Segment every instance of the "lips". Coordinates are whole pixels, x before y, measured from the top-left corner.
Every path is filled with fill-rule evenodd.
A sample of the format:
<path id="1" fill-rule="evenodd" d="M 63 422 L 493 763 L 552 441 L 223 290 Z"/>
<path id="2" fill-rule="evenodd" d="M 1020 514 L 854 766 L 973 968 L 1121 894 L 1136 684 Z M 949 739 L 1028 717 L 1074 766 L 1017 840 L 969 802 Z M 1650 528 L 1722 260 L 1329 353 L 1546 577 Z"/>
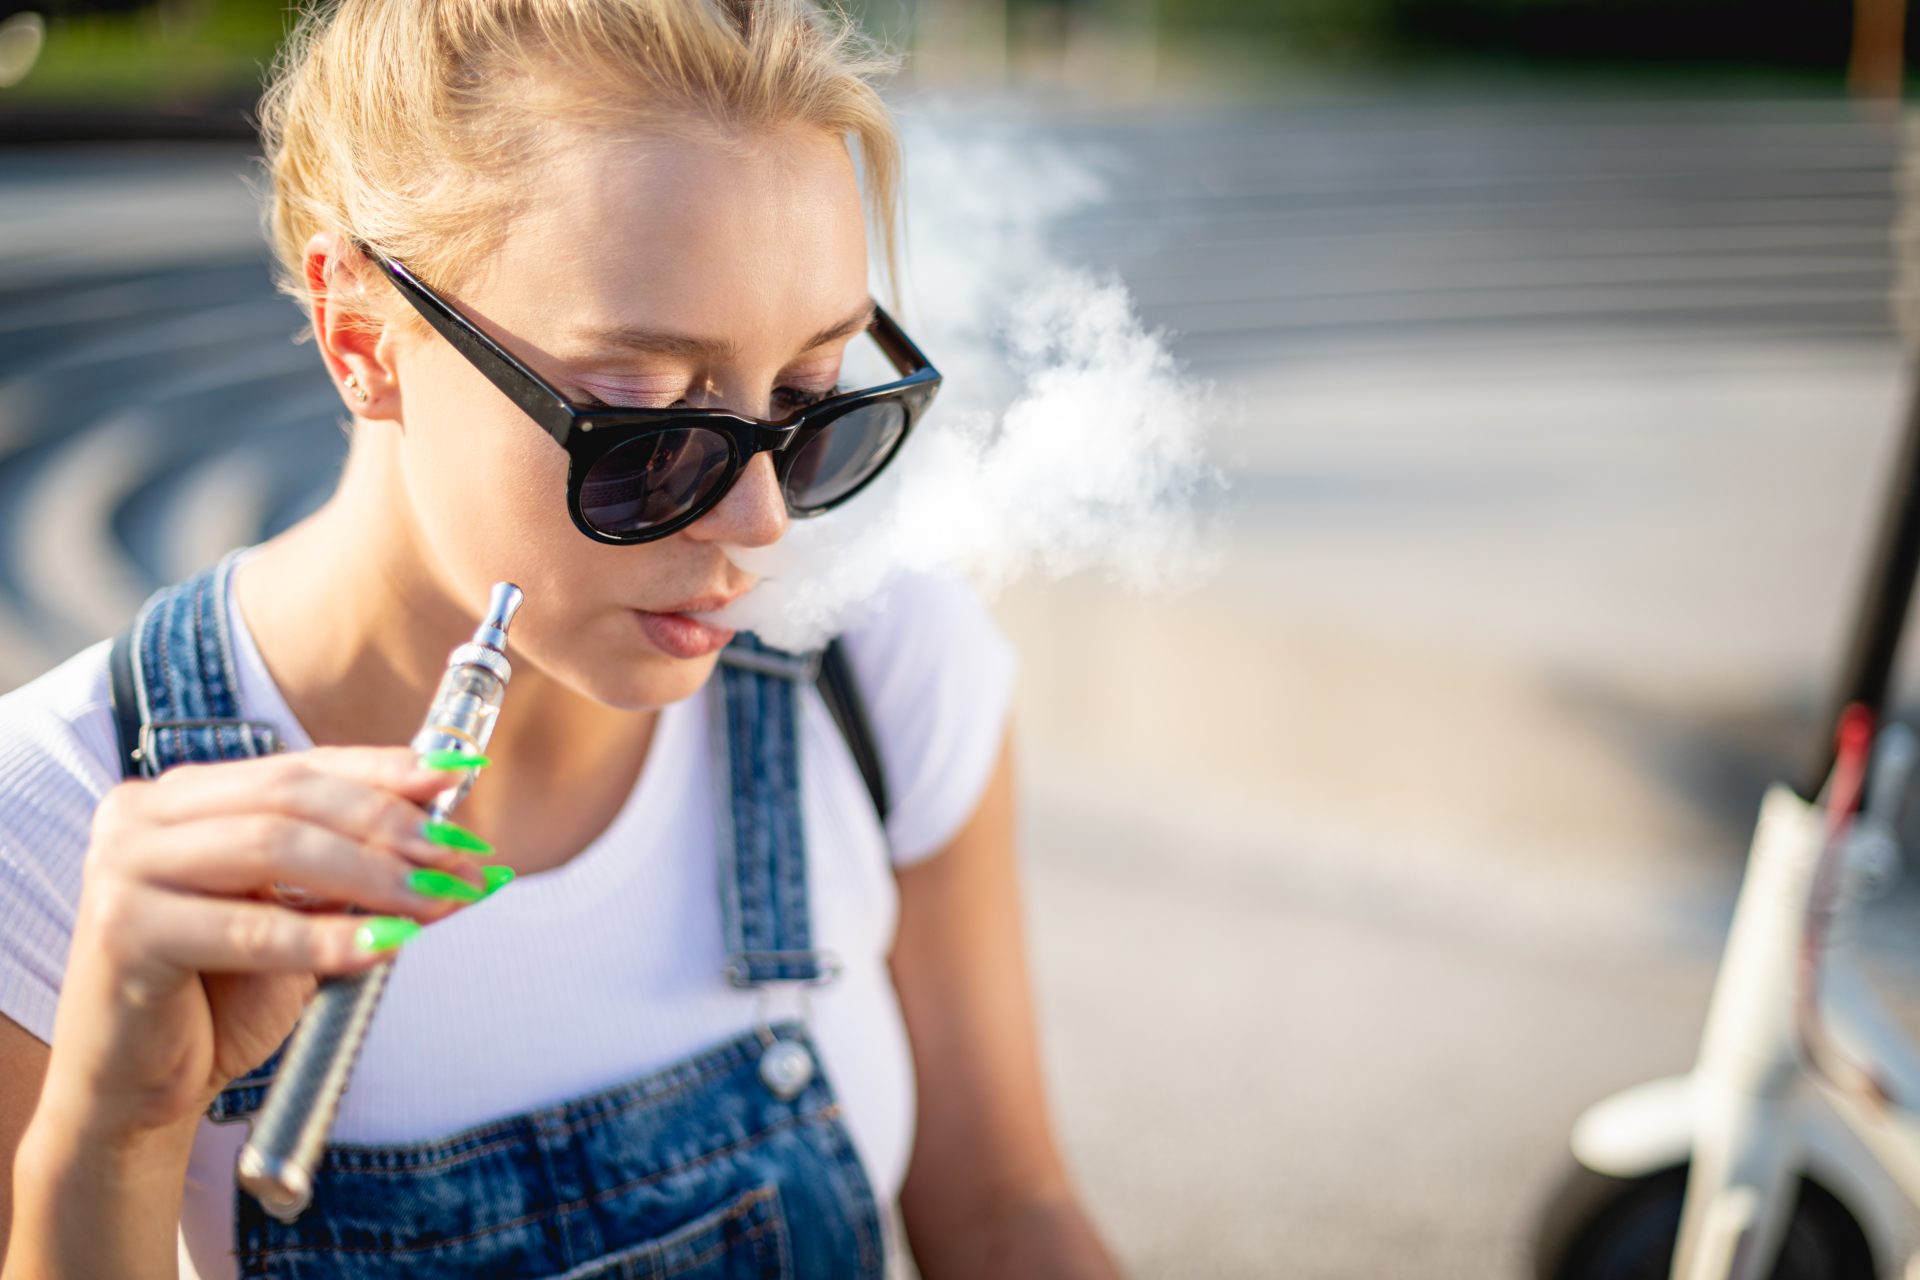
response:
<path id="1" fill-rule="evenodd" d="M 720 591 L 687 598 L 655 608 L 631 610 L 649 646 L 669 656 L 685 660 L 707 657 L 725 647 L 734 638 L 733 630 L 702 619 L 699 615 L 720 610 L 742 593 Z"/>
<path id="2" fill-rule="evenodd" d="M 663 615 L 693 615 L 715 612 L 723 608 L 744 593 L 715 593 L 689 599 L 657 608 L 639 611 Z"/>
<path id="3" fill-rule="evenodd" d="M 651 646 L 671 657 L 685 660 L 705 657 L 717 652 L 733 639 L 733 630 L 712 625 L 676 612 L 656 612 L 632 610 L 640 629 Z"/>

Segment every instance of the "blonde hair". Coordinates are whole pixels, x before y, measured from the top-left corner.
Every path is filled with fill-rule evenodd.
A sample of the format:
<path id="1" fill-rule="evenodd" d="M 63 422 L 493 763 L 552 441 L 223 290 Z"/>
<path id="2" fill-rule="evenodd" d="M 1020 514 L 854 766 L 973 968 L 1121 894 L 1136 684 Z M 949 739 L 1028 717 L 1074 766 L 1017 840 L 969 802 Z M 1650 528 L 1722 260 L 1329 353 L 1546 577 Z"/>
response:
<path id="1" fill-rule="evenodd" d="M 452 289 L 499 246 L 548 155 L 583 133 L 690 133 L 717 141 L 795 123 L 827 130 L 855 148 L 889 280 L 896 276 L 899 137 L 872 82 L 893 66 L 843 15 L 805 0 L 318 0 L 306 8 L 276 63 L 260 109 L 267 184 L 266 214 L 278 285 L 310 316 L 313 298 L 305 276 L 305 247 L 316 232 L 332 231 L 357 238 L 400 260 L 429 283 Z M 397 323 L 414 334 L 425 331 L 417 316 L 388 289 L 377 289 L 355 302 L 370 324 Z"/>

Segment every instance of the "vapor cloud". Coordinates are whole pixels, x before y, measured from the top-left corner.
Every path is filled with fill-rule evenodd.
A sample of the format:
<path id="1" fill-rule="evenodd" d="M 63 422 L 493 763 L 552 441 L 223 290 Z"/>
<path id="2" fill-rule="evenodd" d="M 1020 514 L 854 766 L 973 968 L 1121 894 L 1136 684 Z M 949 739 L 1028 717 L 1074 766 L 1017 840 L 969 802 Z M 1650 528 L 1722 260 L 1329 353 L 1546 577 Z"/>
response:
<path id="1" fill-rule="evenodd" d="M 1141 588 L 1162 588 L 1195 578 L 1210 560 L 1204 512 L 1222 482 L 1207 453 L 1208 433 L 1221 411 L 1210 387 L 1182 371 L 1162 334 L 1146 329 L 1117 277 L 1065 264 L 1049 244 L 1059 219 L 1102 198 L 1098 162 L 932 111 L 907 122 L 909 307 L 903 321 L 946 376 L 940 396 L 888 473 L 844 508 L 795 524 L 773 548 L 730 548 L 730 556 L 764 581 L 717 618 L 785 649 L 812 649 L 860 618 L 895 574 L 913 571 L 960 573 L 991 591 L 1021 576 L 1095 573 Z"/>

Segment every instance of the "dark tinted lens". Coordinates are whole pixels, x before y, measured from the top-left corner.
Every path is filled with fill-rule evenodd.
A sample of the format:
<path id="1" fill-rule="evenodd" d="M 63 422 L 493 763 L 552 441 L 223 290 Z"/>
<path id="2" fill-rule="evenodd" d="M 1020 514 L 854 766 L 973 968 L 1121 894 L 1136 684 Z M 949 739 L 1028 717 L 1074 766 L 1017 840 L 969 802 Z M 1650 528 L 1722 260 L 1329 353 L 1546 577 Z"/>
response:
<path id="1" fill-rule="evenodd" d="M 644 436 L 610 450 L 590 467 L 581 485 L 580 508 L 588 523 L 602 532 L 617 535 L 647 531 L 675 520 L 711 497 L 726 475 L 731 448 L 725 436 L 700 428 L 682 428 Z"/>
<path id="2" fill-rule="evenodd" d="M 787 470 L 785 489 L 790 506 L 807 511 L 827 506 L 855 490 L 887 462 L 905 430 L 906 412 L 899 402 L 881 402 L 861 407 L 840 416 L 805 443 Z"/>

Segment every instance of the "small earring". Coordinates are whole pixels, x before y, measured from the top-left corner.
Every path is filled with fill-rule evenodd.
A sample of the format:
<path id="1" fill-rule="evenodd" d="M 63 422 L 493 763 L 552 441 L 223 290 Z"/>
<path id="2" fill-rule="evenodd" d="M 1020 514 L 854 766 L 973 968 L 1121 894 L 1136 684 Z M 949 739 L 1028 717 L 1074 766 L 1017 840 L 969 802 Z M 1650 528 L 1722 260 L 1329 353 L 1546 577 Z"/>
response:
<path id="1" fill-rule="evenodd" d="M 353 391 L 358 401 L 363 403 L 367 402 L 369 397 L 367 392 L 364 388 L 360 387 L 357 374 L 350 373 L 346 378 L 344 384 L 346 388 Z"/>

